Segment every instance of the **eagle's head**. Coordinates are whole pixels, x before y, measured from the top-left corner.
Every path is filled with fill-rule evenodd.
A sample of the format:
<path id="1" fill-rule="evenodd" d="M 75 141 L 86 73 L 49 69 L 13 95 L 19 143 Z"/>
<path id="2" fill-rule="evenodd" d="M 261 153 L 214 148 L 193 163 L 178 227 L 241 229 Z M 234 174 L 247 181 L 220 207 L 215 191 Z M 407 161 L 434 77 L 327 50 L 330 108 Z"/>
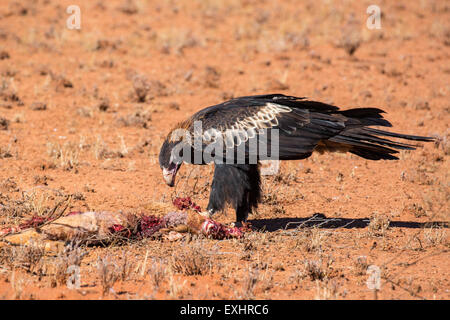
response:
<path id="1" fill-rule="evenodd" d="M 174 156 L 175 154 L 174 150 L 176 146 L 180 143 L 180 141 L 172 142 L 166 139 L 163 144 L 160 150 L 159 159 L 159 163 L 161 168 L 163 172 L 163 177 L 167 185 L 173 187 L 175 183 L 175 179 L 177 172 L 182 164 L 181 160 Z"/>

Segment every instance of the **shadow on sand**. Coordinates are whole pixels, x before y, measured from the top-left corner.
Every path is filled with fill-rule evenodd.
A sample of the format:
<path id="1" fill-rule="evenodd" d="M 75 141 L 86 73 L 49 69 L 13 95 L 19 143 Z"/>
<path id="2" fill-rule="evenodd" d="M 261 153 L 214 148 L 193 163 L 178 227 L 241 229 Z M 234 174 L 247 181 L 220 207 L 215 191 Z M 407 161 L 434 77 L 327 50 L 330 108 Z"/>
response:
<path id="1" fill-rule="evenodd" d="M 284 218 L 262 219 L 248 220 L 254 228 L 265 230 L 269 232 L 273 232 L 279 230 L 285 230 L 305 227 L 332 228 L 343 228 L 347 229 L 356 228 L 364 228 L 368 226 L 370 222 L 370 218 L 357 218 L 353 219 L 349 218 L 327 218 L 323 213 L 314 213 L 311 217 L 305 218 Z M 440 227 L 449 228 L 449 222 L 427 222 L 395 221 L 391 221 L 389 225 L 391 227 L 416 229 L 419 228 L 423 228 Z"/>

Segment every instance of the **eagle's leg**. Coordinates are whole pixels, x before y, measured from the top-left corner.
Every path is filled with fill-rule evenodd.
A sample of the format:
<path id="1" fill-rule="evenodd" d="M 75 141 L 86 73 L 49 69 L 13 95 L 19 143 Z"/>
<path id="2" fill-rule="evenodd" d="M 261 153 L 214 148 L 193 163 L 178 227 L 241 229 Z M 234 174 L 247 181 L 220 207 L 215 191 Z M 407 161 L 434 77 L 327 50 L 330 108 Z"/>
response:
<path id="1" fill-rule="evenodd" d="M 251 211 L 252 209 L 249 202 L 249 198 L 250 192 L 246 192 L 246 193 L 242 200 L 240 204 L 235 205 L 236 217 L 236 222 L 246 221 L 248 217 L 248 215 Z"/>
<path id="2" fill-rule="evenodd" d="M 250 165 L 238 164 L 234 165 L 222 164 L 216 164 L 207 211 L 206 214 L 211 215 L 225 208 L 226 203 L 231 204 L 236 212 L 236 221 L 245 221 L 253 208 L 256 208 L 261 198 L 260 173 L 257 165 Z"/>

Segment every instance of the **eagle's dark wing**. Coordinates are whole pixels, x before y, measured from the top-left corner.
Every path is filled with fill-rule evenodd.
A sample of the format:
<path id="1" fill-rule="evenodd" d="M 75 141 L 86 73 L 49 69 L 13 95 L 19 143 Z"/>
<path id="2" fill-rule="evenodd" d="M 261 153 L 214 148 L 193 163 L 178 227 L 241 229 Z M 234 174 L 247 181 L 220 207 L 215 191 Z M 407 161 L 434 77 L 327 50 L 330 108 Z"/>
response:
<path id="1" fill-rule="evenodd" d="M 368 159 L 397 159 L 392 154 L 397 153 L 396 149 L 414 149 L 413 145 L 390 141 L 379 136 L 388 136 L 412 140 L 429 141 L 429 138 L 392 133 L 371 128 L 368 126 L 383 126 L 388 127 L 392 125 L 381 116 L 382 110 L 375 108 L 362 108 L 340 111 L 338 107 L 301 98 L 277 94 L 242 97 L 203 109 L 192 116 L 188 128 L 192 133 L 201 136 L 201 145 L 190 143 L 195 148 L 204 150 L 212 143 L 222 138 L 224 149 L 236 151 L 243 143 L 246 158 L 253 155 L 256 150 L 249 148 L 253 139 L 263 140 L 271 148 L 275 142 L 278 148 L 278 156 L 280 160 L 301 159 L 309 156 L 314 150 L 321 151 L 348 151 Z M 276 142 L 272 133 L 277 130 Z"/>

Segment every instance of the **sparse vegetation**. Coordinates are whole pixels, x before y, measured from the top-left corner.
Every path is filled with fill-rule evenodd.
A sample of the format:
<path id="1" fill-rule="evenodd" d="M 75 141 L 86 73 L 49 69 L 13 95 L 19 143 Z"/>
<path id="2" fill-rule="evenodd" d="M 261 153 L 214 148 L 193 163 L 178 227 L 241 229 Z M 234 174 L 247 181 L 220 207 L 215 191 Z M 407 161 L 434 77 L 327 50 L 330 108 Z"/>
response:
<path id="1" fill-rule="evenodd" d="M 62 144 L 58 143 L 47 142 L 47 152 L 49 156 L 53 162 L 53 164 L 57 167 L 63 168 L 65 170 L 71 170 L 77 167 L 79 163 L 79 153 L 80 151 L 77 144 L 70 142 L 66 142 Z"/>
<path id="2" fill-rule="evenodd" d="M 203 275 L 211 273 L 212 264 L 210 256 L 204 251 L 206 250 L 202 248 L 201 243 L 194 246 L 188 246 L 179 248 L 175 254 L 171 258 L 170 263 L 169 261 L 170 269 L 175 273 L 179 273 L 185 275 Z"/>
<path id="3" fill-rule="evenodd" d="M 19 247 L 0 247 L 0 265 L 6 265 L 10 271 L 11 270 L 21 269 L 33 274 L 40 275 L 44 272 L 43 268 L 44 268 L 43 262 L 44 254 L 45 254 L 44 249 L 40 244 L 35 243 L 31 243 L 30 245 Z"/>
<path id="4" fill-rule="evenodd" d="M 153 261 L 149 268 L 150 279 L 151 283 L 155 289 L 155 290 L 159 290 L 161 286 L 165 280 L 167 275 L 166 264 L 162 261 Z"/>
<path id="5" fill-rule="evenodd" d="M 377 213 L 373 213 L 375 214 L 371 217 L 370 222 L 368 226 L 368 233 L 370 236 L 381 237 L 385 236 L 390 224 L 390 220 L 386 215 L 382 215 Z"/>
<path id="6" fill-rule="evenodd" d="M 112 289 L 115 283 L 120 279 L 121 275 L 120 271 L 115 263 L 111 261 L 110 257 L 107 256 L 103 258 L 99 257 L 97 261 L 97 270 L 101 285 L 102 289 L 102 294 L 103 296 L 109 293 L 113 293 Z"/>
<path id="7" fill-rule="evenodd" d="M 317 261 L 318 260 L 306 260 L 304 264 L 304 272 L 305 276 L 309 277 L 309 279 L 313 281 L 317 280 L 321 281 L 327 279 L 329 279 L 328 278 L 330 274 L 330 267 L 333 261 L 331 258 L 325 261 L 325 262 L 321 260 Z"/>
<path id="8" fill-rule="evenodd" d="M 258 269 L 254 268 L 248 269 L 248 273 L 244 280 L 242 296 L 242 298 L 247 299 L 253 299 L 255 295 L 254 296 L 255 287 L 257 284 L 259 280 L 259 274 Z"/>
<path id="9" fill-rule="evenodd" d="M 359 276 L 365 275 L 367 273 L 367 269 L 369 265 L 367 261 L 367 256 L 359 256 L 355 259 L 354 264 L 355 274 Z"/>
<path id="10" fill-rule="evenodd" d="M 440 299 L 449 299 L 449 176 L 450 70 L 448 61 L 450 9 L 446 1 L 381 2 L 381 30 L 366 27 L 368 2 L 302 2 L 301 7 L 295 0 L 261 2 L 234 0 L 161 1 L 152 3 L 143 0 L 77 1 L 82 10 L 81 30 L 65 29 L 66 7 L 54 1 L 16 1 L 1 1 L 0 7 L 0 75 L 0 299 Z M 317 154 L 300 161 L 283 162 L 277 174 L 263 176 L 263 201 L 250 217 L 251 229 L 240 239 L 215 240 L 196 235 L 165 237 L 162 232 L 151 239 L 128 239 L 120 234 L 110 242 L 80 247 L 59 242 L 55 255 L 47 242 L 42 246 L 32 241 L 23 246 L 12 246 L 2 235 L 14 233 L 21 226 L 39 233 L 39 224 L 70 213 L 93 211 L 113 211 L 134 216 L 153 214 L 160 216 L 173 209 L 171 202 L 175 196 L 190 196 L 202 209 L 206 209 L 214 166 L 182 166 L 174 189 L 164 186 L 158 162 L 159 149 L 169 129 L 203 107 L 241 96 L 277 92 L 305 97 L 342 107 L 376 107 L 385 110 L 395 132 L 436 137 L 434 142 L 398 153 L 399 161 L 367 161 L 350 154 Z M 74 290 L 67 289 L 68 266 L 79 267 L 82 287 Z M 366 284 L 373 267 L 380 267 L 381 290 L 370 290 Z M 228 225 L 235 220 L 229 207 L 213 218 Z M 86 19 L 85 8 L 95 19 Z"/>
<path id="11" fill-rule="evenodd" d="M 149 127 L 149 123 L 151 120 L 151 116 L 149 111 L 148 110 L 136 109 L 135 112 L 129 114 L 125 116 L 122 116 L 117 119 L 118 124 L 126 127 L 133 126 L 146 129 Z"/>
<path id="12" fill-rule="evenodd" d="M 449 245 L 449 243 L 447 235 L 447 231 L 445 228 L 439 227 L 431 227 L 424 230 L 424 237 L 427 243 L 431 246 L 436 246 L 442 244 Z"/>
<path id="13" fill-rule="evenodd" d="M 302 247 L 308 252 L 317 252 L 319 253 L 323 251 L 323 246 L 327 240 L 328 236 L 329 236 L 329 232 L 319 229 L 321 228 L 316 228 L 307 228 L 301 229 L 299 233 L 297 243 Z"/>
<path id="14" fill-rule="evenodd" d="M 54 269 L 54 273 L 53 278 L 51 284 L 54 288 L 58 285 L 65 285 L 70 275 L 69 271 L 70 271 L 69 267 L 73 266 L 80 267 L 83 256 L 87 253 L 82 253 L 82 249 L 75 244 L 71 244 L 66 246 L 63 252 L 58 255 L 53 263 Z"/>

